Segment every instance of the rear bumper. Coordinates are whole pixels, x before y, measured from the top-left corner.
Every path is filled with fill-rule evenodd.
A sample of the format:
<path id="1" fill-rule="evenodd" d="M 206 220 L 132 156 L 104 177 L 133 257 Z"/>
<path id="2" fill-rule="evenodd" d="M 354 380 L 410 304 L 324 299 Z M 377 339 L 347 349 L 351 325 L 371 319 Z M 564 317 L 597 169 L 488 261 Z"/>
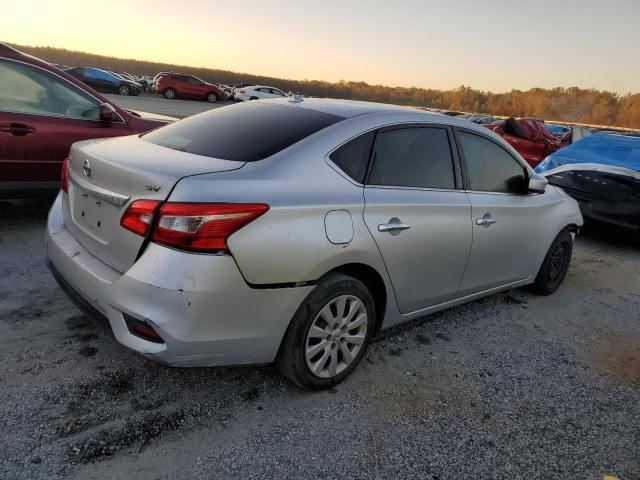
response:
<path id="1" fill-rule="evenodd" d="M 245 284 L 232 256 L 194 255 L 153 244 L 149 245 L 139 260 L 124 274 L 117 272 L 87 251 L 65 228 L 62 216 L 62 203 L 60 195 L 56 200 L 49 215 L 46 234 L 46 251 L 51 270 L 62 288 L 80 309 L 94 319 L 106 325 L 121 344 L 158 362 L 174 366 L 203 366 L 266 363 L 273 361 L 290 320 L 300 304 L 313 287 L 254 289 Z M 123 314 L 145 321 L 159 333 L 165 343 L 153 343 L 132 334 L 127 327 Z"/>

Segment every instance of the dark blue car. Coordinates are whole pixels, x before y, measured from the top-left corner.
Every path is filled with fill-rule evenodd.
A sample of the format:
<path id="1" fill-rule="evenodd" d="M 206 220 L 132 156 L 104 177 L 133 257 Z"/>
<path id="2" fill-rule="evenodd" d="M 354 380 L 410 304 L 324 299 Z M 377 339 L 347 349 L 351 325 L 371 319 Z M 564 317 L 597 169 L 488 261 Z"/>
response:
<path id="1" fill-rule="evenodd" d="M 138 96 L 143 90 L 142 84 L 120 77 L 113 73 L 101 69 L 85 67 L 75 67 L 65 71 L 71 75 L 97 90 L 104 93 L 117 93 L 121 95 L 131 95 Z"/>

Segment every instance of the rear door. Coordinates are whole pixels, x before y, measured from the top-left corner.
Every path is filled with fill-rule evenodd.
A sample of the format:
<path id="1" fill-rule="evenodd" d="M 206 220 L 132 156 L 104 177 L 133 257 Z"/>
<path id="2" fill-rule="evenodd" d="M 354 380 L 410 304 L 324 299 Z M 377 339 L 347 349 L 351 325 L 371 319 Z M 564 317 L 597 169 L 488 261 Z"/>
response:
<path id="1" fill-rule="evenodd" d="M 473 232 L 473 248 L 458 295 L 464 296 L 525 279 L 531 275 L 540 256 L 540 249 L 547 249 L 548 231 L 542 219 L 554 202 L 553 196 L 537 193 L 528 193 L 528 172 L 522 164 L 496 141 L 478 133 L 457 129 L 456 136 L 460 151 L 467 190 L 472 206 Z"/>
<path id="2" fill-rule="evenodd" d="M 393 285 L 400 312 L 407 313 L 452 300 L 457 292 L 471 248 L 471 206 L 466 194 L 461 187 L 461 181 L 454 152 L 451 131 L 445 127 L 410 124 L 381 129 L 377 134 L 367 184 L 364 189 L 365 202 L 364 219 L 380 251 Z"/>
<path id="3" fill-rule="evenodd" d="M 59 183 L 61 165 L 73 142 L 86 139 L 131 134 L 130 129 L 123 121 L 106 124 L 100 120 L 100 102 L 79 88 L 53 73 L 35 66 L 14 60 L 0 59 L 0 185 L 4 183 L 4 187 L 31 189 L 50 185 L 56 188 Z"/>

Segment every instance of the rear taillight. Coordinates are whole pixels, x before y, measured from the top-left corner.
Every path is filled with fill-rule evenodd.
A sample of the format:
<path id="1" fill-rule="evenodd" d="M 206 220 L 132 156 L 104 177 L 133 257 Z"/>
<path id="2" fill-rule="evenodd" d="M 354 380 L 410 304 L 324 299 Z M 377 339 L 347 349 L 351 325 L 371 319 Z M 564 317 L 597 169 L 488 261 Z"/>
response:
<path id="1" fill-rule="evenodd" d="M 68 167 L 69 157 L 68 157 L 63 160 L 61 172 L 61 189 L 66 193 L 68 193 Z"/>
<path id="2" fill-rule="evenodd" d="M 147 236 L 151 230 L 151 241 L 183 250 L 199 252 L 211 252 L 228 251 L 227 240 L 229 236 L 267 211 L 270 207 L 265 204 L 223 203 L 165 203 L 157 210 L 161 202 L 149 200 L 137 200 L 128 207 L 121 220 L 121 226 L 141 236 Z"/>
<path id="3" fill-rule="evenodd" d="M 128 207 L 121 220 L 121 226 L 139 235 L 143 236 L 147 235 L 152 224 L 154 213 L 158 206 L 162 202 L 153 200 L 136 200 Z"/>
<path id="4" fill-rule="evenodd" d="M 201 252 L 228 251 L 227 239 L 232 234 L 266 212 L 270 207 L 265 204 L 211 203 L 174 203 L 168 202 L 161 207 L 154 225 L 151 240 L 155 242 L 183 250 Z"/>

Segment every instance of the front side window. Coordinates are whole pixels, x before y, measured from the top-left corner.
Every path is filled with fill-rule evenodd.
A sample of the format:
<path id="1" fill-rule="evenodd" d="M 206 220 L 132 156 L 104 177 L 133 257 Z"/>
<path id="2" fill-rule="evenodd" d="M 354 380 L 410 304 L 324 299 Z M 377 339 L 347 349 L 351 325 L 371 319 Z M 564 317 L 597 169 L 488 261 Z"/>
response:
<path id="1" fill-rule="evenodd" d="M 466 163 L 469 177 L 470 190 L 477 191 L 520 194 L 527 192 L 527 176 L 525 168 L 511 155 L 503 148 L 491 140 L 475 134 L 460 131 L 458 134 Z"/>
<path id="2" fill-rule="evenodd" d="M 20 113 L 41 114 L 95 120 L 100 119 L 100 110 L 99 103 L 94 99 L 73 86 L 63 79 L 45 70 L 26 64 L 4 60 L 0 60 L 0 110 Z"/>
<path id="3" fill-rule="evenodd" d="M 356 181 L 360 183 L 364 183 L 369 159 L 373 142 L 375 136 L 375 132 L 370 132 L 353 139 L 346 143 L 330 154 L 330 159 L 347 174 Z"/>
<path id="4" fill-rule="evenodd" d="M 194 77 L 188 77 L 188 80 L 190 84 L 197 85 L 201 85 L 203 82 L 198 79 Z"/>
<path id="5" fill-rule="evenodd" d="M 425 127 L 412 127 L 383 131 L 379 132 L 375 144 L 373 158 L 373 163 L 368 183 L 374 185 L 414 187 L 444 189 L 455 189 L 455 180 L 452 155 L 447 130 L 443 128 Z"/>

